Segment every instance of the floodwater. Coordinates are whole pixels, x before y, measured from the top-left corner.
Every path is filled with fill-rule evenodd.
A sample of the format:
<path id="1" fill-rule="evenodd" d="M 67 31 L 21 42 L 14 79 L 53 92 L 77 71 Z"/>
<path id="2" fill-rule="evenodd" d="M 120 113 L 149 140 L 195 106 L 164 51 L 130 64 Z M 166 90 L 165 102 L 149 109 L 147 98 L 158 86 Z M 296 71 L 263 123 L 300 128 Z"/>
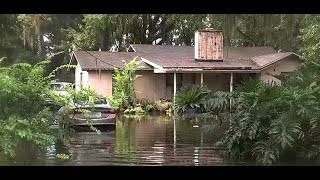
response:
<path id="1" fill-rule="evenodd" d="M 95 132 L 85 131 L 79 131 L 73 134 L 62 143 L 56 144 L 48 147 L 46 152 L 41 153 L 25 149 L 20 152 L 14 160 L 0 160 L 0 165 L 68 165 L 92 166 L 103 165 L 119 165 L 124 166 L 151 165 L 188 166 L 194 166 L 207 165 L 214 166 L 235 165 L 223 155 L 221 149 L 217 149 L 212 145 L 223 135 L 221 130 L 214 133 L 207 134 L 202 130 L 201 125 L 196 119 L 174 119 L 167 115 L 163 115 L 151 116 L 147 116 L 130 118 L 123 116 L 118 116 L 116 126 L 101 128 L 101 135 Z M 65 159 L 57 158 L 56 155 L 62 153 L 68 155 L 70 159 Z"/>

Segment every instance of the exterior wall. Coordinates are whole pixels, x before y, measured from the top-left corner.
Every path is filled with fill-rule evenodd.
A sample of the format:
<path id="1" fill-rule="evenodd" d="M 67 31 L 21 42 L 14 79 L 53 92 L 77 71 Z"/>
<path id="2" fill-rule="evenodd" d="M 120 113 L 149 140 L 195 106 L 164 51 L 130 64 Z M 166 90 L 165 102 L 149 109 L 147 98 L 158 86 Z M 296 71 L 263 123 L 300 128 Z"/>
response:
<path id="1" fill-rule="evenodd" d="M 152 71 L 138 71 L 137 74 L 141 76 L 136 79 L 134 86 L 135 86 L 136 94 L 137 99 L 144 99 L 153 100 L 166 99 L 166 74 L 156 74 Z"/>
<path id="2" fill-rule="evenodd" d="M 196 84 L 196 74 L 194 73 L 185 73 L 183 74 L 182 75 L 182 85 L 192 84 Z"/>
<path id="3" fill-rule="evenodd" d="M 85 88 L 89 87 L 88 75 L 89 77 L 88 71 L 83 71 L 79 64 L 78 64 L 75 71 L 75 84 L 76 90 L 78 90 L 82 87 L 81 86 Z"/>
<path id="4" fill-rule="evenodd" d="M 81 81 L 80 74 L 82 70 L 81 66 L 78 64 L 75 71 L 75 85 L 77 91 L 78 89 L 79 91 L 80 87 L 81 82 L 79 81 Z"/>
<path id="5" fill-rule="evenodd" d="M 230 73 L 204 73 L 203 76 L 203 82 L 208 88 L 212 90 L 212 92 L 223 91 L 229 91 L 230 85 Z"/>
<path id="6" fill-rule="evenodd" d="M 136 95 L 137 99 L 143 99 L 154 100 L 165 99 L 172 100 L 173 96 L 173 87 L 169 84 L 173 84 L 173 74 L 156 74 L 152 71 L 138 71 L 137 74 L 141 76 L 136 79 L 134 86 L 136 91 Z M 112 71 L 100 71 L 100 75 L 98 71 L 88 71 L 88 79 L 88 86 L 95 89 L 98 93 L 104 96 L 112 96 Z M 205 85 L 214 92 L 219 91 L 229 91 L 230 85 L 230 73 L 203 73 L 204 79 L 204 85 Z M 200 73 L 179 73 L 179 78 L 176 83 L 180 85 L 177 90 L 182 86 L 190 84 L 200 84 L 200 80 L 201 76 Z M 249 74 L 240 74 L 234 73 L 234 85 L 238 84 L 237 83 L 237 79 L 241 80 L 249 78 Z M 80 83 L 80 73 L 87 72 L 87 71 L 81 71 L 80 67 L 76 69 L 75 78 L 76 83 Z"/>
<path id="7" fill-rule="evenodd" d="M 91 70 L 93 71 L 87 71 L 89 72 L 88 81 L 90 87 L 95 89 L 98 94 L 105 96 L 112 96 L 112 71 L 100 71 L 100 74 L 99 71 Z"/>
<path id="8" fill-rule="evenodd" d="M 274 82 L 278 84 L 281 84 L 281 81 L 278 79 L 268 74 L 276 75 L 280 75 L 282 73 L 286 73 L 291 72 L 297 69 L 297 68 L 301 63 L 301 61 L 296 57 L 290 57 L 290 56 L 273 65 L 261 71 L 260 76 L 260 80 L 271 83 Z"/>

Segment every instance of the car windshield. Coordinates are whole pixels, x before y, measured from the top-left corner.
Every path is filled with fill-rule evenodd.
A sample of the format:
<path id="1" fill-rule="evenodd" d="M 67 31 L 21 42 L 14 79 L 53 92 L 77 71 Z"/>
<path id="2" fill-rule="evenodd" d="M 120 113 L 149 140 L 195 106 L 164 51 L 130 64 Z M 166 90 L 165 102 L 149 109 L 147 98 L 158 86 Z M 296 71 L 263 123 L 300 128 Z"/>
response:
<path id="1" fill-rule="evenodd" d="M 108 104 L 108 101 L 105 99 L 103 98 L 99 98 L 95 100 L 94 103 L 97 104 Z"/>

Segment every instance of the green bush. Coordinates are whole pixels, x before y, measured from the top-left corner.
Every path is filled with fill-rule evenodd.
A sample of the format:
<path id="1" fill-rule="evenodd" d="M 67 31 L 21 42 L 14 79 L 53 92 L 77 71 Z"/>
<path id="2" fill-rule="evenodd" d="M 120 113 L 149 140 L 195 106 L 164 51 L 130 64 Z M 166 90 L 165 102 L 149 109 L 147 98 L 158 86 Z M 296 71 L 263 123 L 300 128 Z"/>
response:
<path id="1" fill-rule="evenodd" d="M 183 113 L 190 109 L 197 108 L 199 109 L 205 98 L 210 92 L 210 91 L 206 86 L 198 85 L 188 85 L 190 86 L 185 86 L 180 89 L 177 93 L 175 99 L 175 108 L 176 112 L 183 112 Z"/>
<path id="2" fill-rule="evenodd" d="M 170 108 L 170 106 L 171 108 L 173 103 L 165 100 L 157 100 L 159 101 L 155 101 L 155 107 L 156 107 L 158 111 L 163 112 L 164 112 Z"/>
<path id="3" fill-rule="evenodd" d="M 140 114 L 144 114 L 145 112 L 139 104 L 135 107 L 136 108 L 130 107 L 124 111 L 124 114 L 136 114 L 136 115 Z"/>
<path id="4" fill-rule="evenodd" d="M 151 112 L 155 110 L 156 110 L 155 103 L 153 101 L 145 99 L 137 99 L 135 103 L 136 108 L 138 106 L 140 106 L 144 111 L 148 112 Z"/>
<path id="5" fill-rule="evenodd" d="M 143 114 L 146 112 L 140 107 L 142 106 L 138 106 L 134 108 L 135 115 L 136 114 Z"/>
<path id="6" fill-rule="evenodd" d="M 57 132 L 50 129 L 50 125 L 55 124 L 57 120 L 61 124 L 65 123 L 60 119 L 54 117 L 57 117 L 44 106 L 45 103 L 43 95 L 49 91 L 48 79 L 44 75 L 45 70 L 44 69 L 45 65 L 49 61 L 44 61 L 33 66 L 23 63 L 13 65 L 9 67 L 1 68 L 0 73 L 0 132 L 1 139 L 0 140 L 0 152 L 14 156 L 16 149 L 19 145 L 21 143 L 26 141 L 37 145 L 42 148 L 43 148 L 52 143 L 61 136 Z"/>
<path id="7" fill-rule="evenodd" d="M 148 112 L 153 112 L 155 110 L 155 106 L 151 104 L 147 104 L 149 105 L 146 105 L 145 110 Z"/>
<path id="8" fill-rule="evenodd" d="M 133 105 L 133 104 L 135 97 L 134 81 L 140 76 L 135 74 L 138 68 L 140 62 L 139 62 L 134 59 L 128 63 L 127 64 L 124 60 L 125 65 L 125 69 L 121 70 L 117 68 L 114 69 L 113 82 L 113 99 L 115 103 L 119 109 L 124 108 L 126 108 Z"/>
<path id="9" fill-rule="evenodd" d="M 215 97 L 215 99 L 206 101 L 205 106 L 212 107 L 213 102 L 220 98 L 219 102 L 225 102 L 223 103 L 215 103 L 218 108 L 228 109 L 229 104 L 225 103 L 232 99 L 231 123 L 223 138 L 216 145 L 227 148 L 227 153 L 234 157 L 242 159 L 254 159 L 258 162 L 267 165 L 290 159 L 296 159 L 297 157 L 312 158 L 319 158 L 320 136 L 320 88 L 307 79 L 301 81 L 301 78 L 311 77 L 300 75 L 308 72 L 296 72 L 295 83 L 293 79 L 285 82 L 283 86 L 267 84 L 259 81 L 248 81 L 243 86 L 231 93 L 225 93 Z M 307 87 L 305 82 L 310 82 Z"/>

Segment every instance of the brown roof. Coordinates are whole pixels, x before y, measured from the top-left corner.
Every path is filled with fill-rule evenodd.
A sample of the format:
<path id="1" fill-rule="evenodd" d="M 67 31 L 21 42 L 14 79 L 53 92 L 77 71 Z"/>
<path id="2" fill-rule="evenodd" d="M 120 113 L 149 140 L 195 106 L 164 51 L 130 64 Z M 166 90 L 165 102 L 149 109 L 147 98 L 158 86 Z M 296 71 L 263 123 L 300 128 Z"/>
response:
<path id="1" fill-rule="evenodd" d="M 277 53 L 264 55 L 252 57 L 251 60 L 259 66 L 259 68 L 263 68 L 272 64 L 282 59 L 291 55 L 297 55 L 291 52 L 286 52 L 284 53 Z"/>
<path id="2" fill-rule="evenodd" d="M 122 68 L 124 67 L 123 59 L 127 62 L 135 58 L 140 61 L 145 60 L 149 61 L 153 65 L 157 65 L 170 70 L 177 71 L 185 68 L 194 69 L 200 68 L 206 70 L 249 70 L 247 69 L 255 70 L 259 70 L 290 55 L 295 54 L 290 52 L 286 53 L 277 53 L 272 47 L 224 47 L 224 61 L 216 62 L 210 62 L 196 61 L 194 57 L 194 46 L 183 46 L 161 45 L 132 44 L 131 47 L 135 52 L 117 52 L 95 51 L 75 51 L 74 55 L 84 70 L 93 69 L 104 69 L 109 70 L 115 67 Z M 144 62 L 141 62 L 141 69 L 146 70 L 153 70 L 154 68 Z"/>
<path id="3" fill-rule="evenodd" d="M 94 69 L 98 69 L 113 70 L 115 67 L 123 69 L 125 65 L 123 61 L 129 62 L 130 61 L 137 57 L 137 60 L 142 62 L 140 64 L 140 69 L 147 70 L 153 70 L 153 68 L 145 63 L 141 61 L 141 60 L 140 55 L 139 53 L 129 52 L 116 52 L 96 51 L 76 51 L 73 53 L 80 65 L 84 70 Z"/>
<path id="4" fill-rule="evenodd" d="M 142 57 L 156 64 L 165 68 L 197 68 L 220 69 L 255 69 L 259 68 L 250 60 L 251 57 L 256 56 L 269 54 L 277 52 L 269 47 L 224 47 L 224 62 L 203 62 L 195 61 L 194 54 L 194 46 L 183 46 L 161 45 L 154 45 L 136 44 L 132 44 L 133 49 L 137 52 L 143 54 Z"/>

